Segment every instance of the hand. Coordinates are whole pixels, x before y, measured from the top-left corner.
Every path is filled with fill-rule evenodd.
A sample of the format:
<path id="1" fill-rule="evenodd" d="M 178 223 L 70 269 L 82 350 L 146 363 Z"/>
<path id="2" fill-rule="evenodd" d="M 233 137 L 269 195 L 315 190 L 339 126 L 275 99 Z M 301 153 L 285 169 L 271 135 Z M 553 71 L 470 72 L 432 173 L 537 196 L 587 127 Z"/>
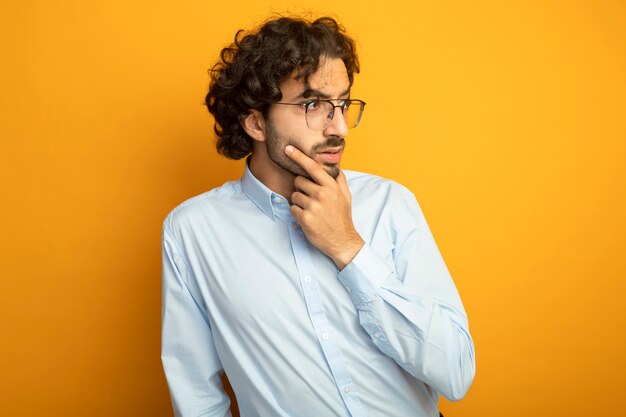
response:
<path id="1" fill-rule="evenodd" d="M 302 176 L 297 176 L 294 181 L 295 190 L 291 197 L 291 211 L 294 217 L 311 243 L 332 259 L 340 270 L 350 263 L 365 243 L 355 229 L 352 221 L 351 204 L 351 195 L 344 174 L 341 170 L 336 180 L 326 172 L 321 165 L 290 144 L 285 149 L 285 153 L 308 173 L 313 181 Z"/>

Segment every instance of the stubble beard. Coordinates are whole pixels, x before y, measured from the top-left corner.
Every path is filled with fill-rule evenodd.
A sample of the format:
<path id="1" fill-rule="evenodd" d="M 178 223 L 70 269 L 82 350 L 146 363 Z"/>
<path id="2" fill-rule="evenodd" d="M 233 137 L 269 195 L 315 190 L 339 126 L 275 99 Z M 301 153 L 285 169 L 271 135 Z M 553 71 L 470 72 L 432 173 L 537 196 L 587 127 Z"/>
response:
<path id="1" fill-rule="evenodd" d="M 337 137 L 330 137 L 327 141 L 315 145 L 309 152 L 294 145 L 297 141 L 292 138 L 282 137 L 278 133 L 272 124 L 269 120 L 266 124 L 266 146 L 269 159 L 281 168 L 295 176 L 302 176 L 311 179 L 309 174 L 299 165 L 285 154 L 284 150 L 287 145 L 291 144 L 297 147 L 308 156 L 312 158 L 318 150 L 331 147 L 345 146 L 345 140 Z M 339 176 L 340 170 L 339 164 L 320 164 L 330 176 L 335 179 Z"/>

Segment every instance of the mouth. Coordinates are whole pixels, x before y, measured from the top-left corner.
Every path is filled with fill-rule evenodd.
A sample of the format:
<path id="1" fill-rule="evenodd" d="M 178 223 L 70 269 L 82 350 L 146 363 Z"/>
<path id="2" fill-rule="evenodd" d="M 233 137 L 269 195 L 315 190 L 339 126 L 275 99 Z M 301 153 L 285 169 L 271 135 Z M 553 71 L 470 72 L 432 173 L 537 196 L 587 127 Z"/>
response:
<path id="1" fill-rule="evenodd" d="M 321 158 L 324 163 L 331 164 L 336 164 L 340 162 L 343 149 L 343 146 L 327 148 L 322 151 L 316 152 Z"/>

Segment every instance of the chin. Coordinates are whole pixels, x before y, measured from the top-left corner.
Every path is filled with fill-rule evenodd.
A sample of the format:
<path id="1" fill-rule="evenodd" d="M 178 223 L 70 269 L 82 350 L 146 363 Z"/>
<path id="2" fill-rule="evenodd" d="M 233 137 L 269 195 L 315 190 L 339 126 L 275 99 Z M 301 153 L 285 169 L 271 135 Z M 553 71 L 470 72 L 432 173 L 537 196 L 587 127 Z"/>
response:
<path id="1" fill-rule="evenodd" d="M 340 167 L 337 163 L 336 165 L 325 165 L 323 166 L 325 170 L 329 175 L 335 179 L 339 176 L 340 171 Z"/>

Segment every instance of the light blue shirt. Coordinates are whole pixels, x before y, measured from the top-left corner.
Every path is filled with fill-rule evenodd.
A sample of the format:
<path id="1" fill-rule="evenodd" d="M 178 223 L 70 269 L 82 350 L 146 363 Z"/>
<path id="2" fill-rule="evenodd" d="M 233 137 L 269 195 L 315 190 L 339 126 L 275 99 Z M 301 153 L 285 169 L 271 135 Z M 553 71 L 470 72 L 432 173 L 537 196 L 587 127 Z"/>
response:
<path id="1" fill-rule="evenodd" d="M 229 400 L 222 387 L 220 376 L 225 370 L 235 392 L 242 417 L 323 417 L 327 416 L 376 417 L 437 417 L 438 394 L 457 401 L 465 395 L 475 375 L 474 348 L 462 302 L 414 196 L 404 187 L 392 181 L 356 172 L 344 171 L 352 194 L 353 223 L 366 244 L 341 272 L 329 258 L 310 244 L 290 213 L 288 200 L 270 190 L 254 177 L 247 167 L 243 177 L 184 202 L 169 214 L 163 225 L 162 359 L 176 416 L 230 416 Z"/>

